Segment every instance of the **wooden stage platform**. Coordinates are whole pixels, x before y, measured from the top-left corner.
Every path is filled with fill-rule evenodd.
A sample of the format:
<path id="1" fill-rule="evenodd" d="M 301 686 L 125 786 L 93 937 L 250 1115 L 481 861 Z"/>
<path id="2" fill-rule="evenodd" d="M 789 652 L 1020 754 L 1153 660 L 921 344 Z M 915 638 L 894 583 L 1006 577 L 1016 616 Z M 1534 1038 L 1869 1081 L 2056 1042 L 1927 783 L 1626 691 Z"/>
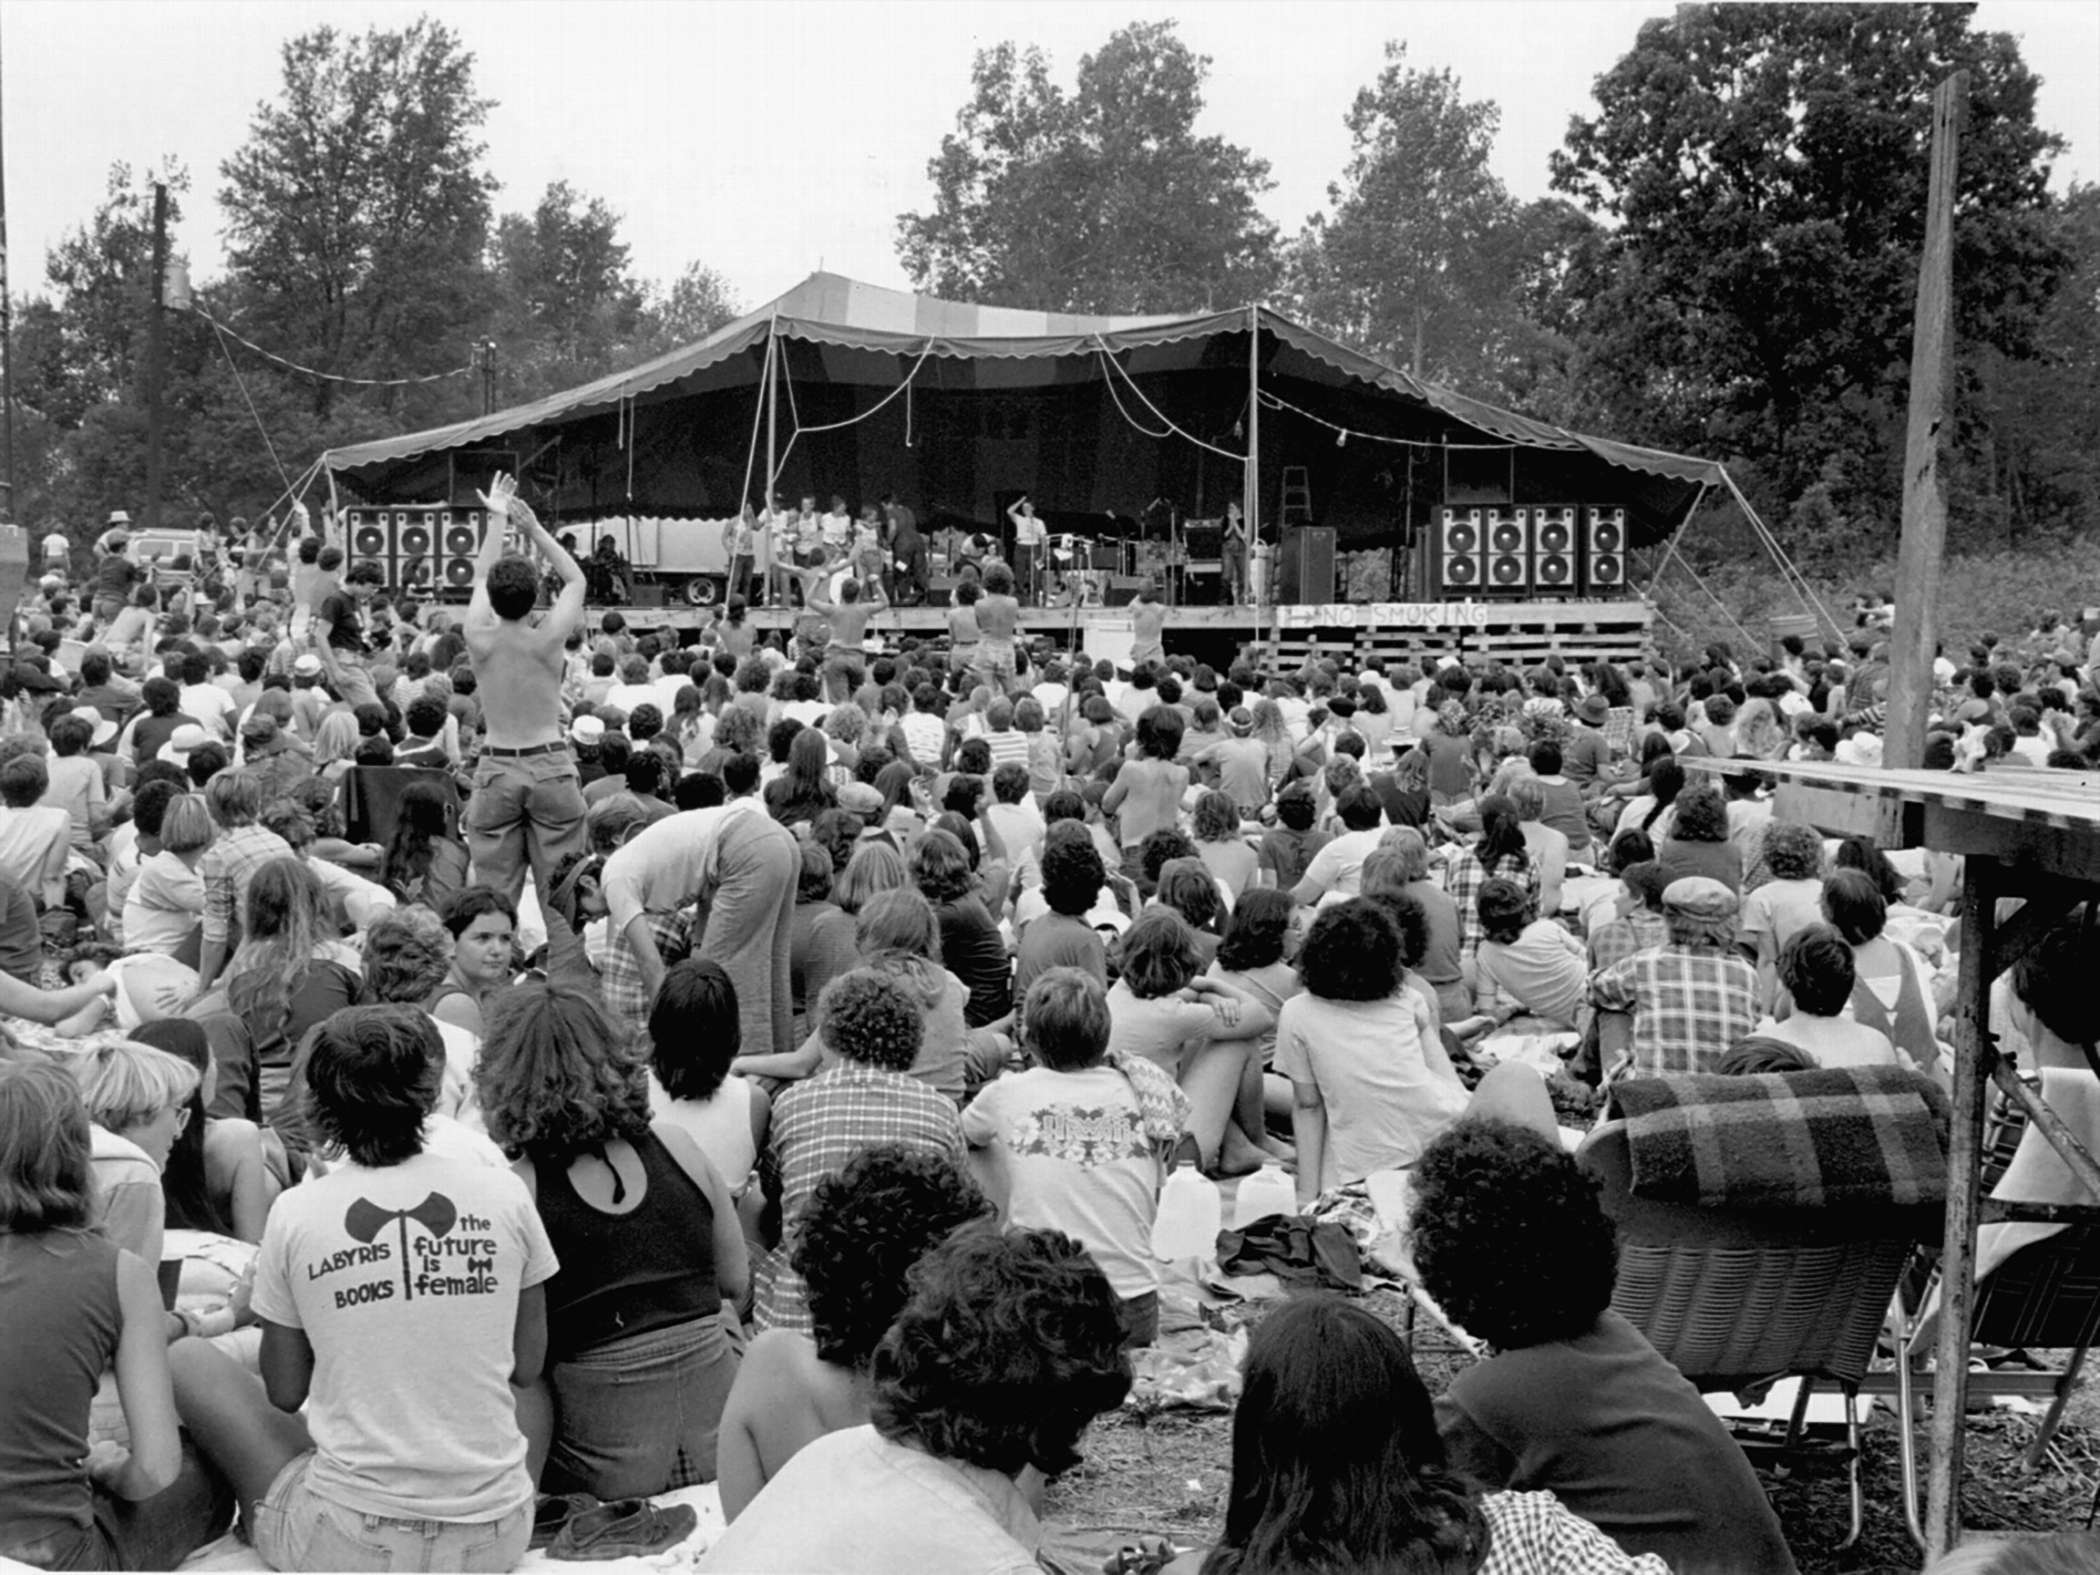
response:
<path id="1" fill-rule="evenodd" d="M 1426 655 L 1530 664 L 1554 653 L 1569 661 L 1635 661 L 1649 645 L 1653 613 L 1643 600 L 1618 601 L 1389 603 L 1252 606 L 1187 606 L 1168 609 L 1164 637 L 1166 649 L 1218 663 L 1222 654 L 1250 646 L 1271 664 L 1295 667 L 1312 655 L 1344 655 L 1360 663 L 1418 659 Z M 1130 618 L 1126 606 L 1079 609 L 1075 628 L 1079 647 L 1111 656 L 1128 637 Z M 672 629 L 691 641 L 716 613 L 682 605 L 618 607 L 634 630 Z M 871 621 L 870 635 L 929 637 L 945 634 L 948 608 L 888 608 Z M 1075 629 L 1073 610 L 1026 608 L 1021 619 L 1026 633 L 1064 646 Z M 749 620 L 760 630 L 790 629 L 797 614 L 782 609 L 754 609 Z M 602 608 L 592 607 L 587 623 L 596 627 Z"/>

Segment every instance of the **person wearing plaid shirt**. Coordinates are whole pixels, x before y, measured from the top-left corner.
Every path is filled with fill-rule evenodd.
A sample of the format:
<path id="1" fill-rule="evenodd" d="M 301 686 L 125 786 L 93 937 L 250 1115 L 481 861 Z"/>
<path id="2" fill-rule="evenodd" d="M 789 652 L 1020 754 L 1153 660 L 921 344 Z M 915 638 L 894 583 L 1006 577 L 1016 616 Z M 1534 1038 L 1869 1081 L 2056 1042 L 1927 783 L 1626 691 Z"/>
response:
<path id="1" fill-rule="evenodd" d="M 1669 883 L 1661 898 L 1669 938 L 1664 945 L 1639 952 L 1597 973 L 1590 982 L 1590 1001 L 1600 1011 L 1632 1014 L 1631 1062 L 1612 1069 L 1645 1075 L 1708 1071 L 1752 1029 L 1758 1020 L 1755 970 L 1734 946 L 1738 897 L 1719 881 L 1693 875 Z"/>
<path id="2" fill-rule="evenodd" d="M 840 1171 L 861 1149 L 890 1143 L 946 1156 L 960 1168 L 967 1163 L 967 1151 L 955 1102 L 909 1074 L 924 1040 L 921 1005 L 892 974 L 861 967 L 838 977 L 826 988 L 817 1005 L 818 1034 L 829 1053 L 826 1069 L 778 1095 L 759 1168 L 766 1199 L 779 1204 L 784 1238 L 764 1259 L 756 1274 L 755 1326 L 806 1331 L 811 1327 L 801 1275 L 792 1267 L 796 1220 L 821 1179 Z"/>
<path id="3" fill-rule="evenodd" d="M 1668 883 L 1659 863 L 1651 859 L 1629 865 L 1619 873 L 1624 894 L 1618 899 L 1619 915 L 1595 929 L 1589 937 L 1590 972 L 1599 973 L 1642 951 L 1668 943 L 1669 931 L 1662 907 L 1662 894 Z"/>
<path id="4" fill-rule="evenodd" d="M 1541 873 L 1525 847 L 1515 804 L 1505 795 L 1490 795 L 1479 802 L 1483 830 L 1479 842 L 1454 854 L 1447 866 L 1446 889 L 1459 910 L 1461 967 L 1470 985 L 1483 930 L 1477 909 L 1480 889 L 1491 879 L 1508 879 L 1523 887 L 1534 904 L 1541 896 Z"/>
<path id="5" fill-rule="evenodd" d="M 247 889 L 256 871 L 272 859 L 296 856 L 287 841 L 257 824 L 263 807 L 263 780 L 254 770 L 220 771 L 204 791 L 208 810 L 219 831 L 199 865 L 206 901 L 201 934 L 200 985 L 208 989 L 238 946 L 241 929 L 241 915 Z"/>

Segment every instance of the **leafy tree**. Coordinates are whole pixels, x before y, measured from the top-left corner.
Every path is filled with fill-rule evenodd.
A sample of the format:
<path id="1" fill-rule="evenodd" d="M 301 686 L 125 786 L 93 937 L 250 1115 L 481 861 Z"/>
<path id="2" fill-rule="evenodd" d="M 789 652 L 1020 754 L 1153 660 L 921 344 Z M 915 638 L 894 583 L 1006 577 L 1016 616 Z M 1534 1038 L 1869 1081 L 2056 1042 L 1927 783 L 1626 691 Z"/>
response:
<path id="1" fill-rule="evenodd" d="M 1222 139 L 1196 135 L 1209 59 L 1193 53 L 1164 21 L 1127 26 L 1081 61 L 1074 93 L 1060 89 L 1041 50 L 1004 43 L 976 55 L 972 94 L 927 170 L 936 190 L 932 211 L 899 216 L 898 251 L 915 285 L 945 296 L 994 304 L 1093 312 L 1142 312 L 1234 304 L 1261 295 L 1275 275 L 1275 232 L 1255 204 L 1269 185 L 1267 162 Z"/>
<path id="2" fill-rule="evenodd" d="M 619 216 L 599 198 L 583 198 L 564 181 L 549 186 L 531 215 L 507 214 L 498 224 L 493 245 L 492 278 L 500 304 L 496 314 L 499 377 L 504 398 L 532 398 L 598 375 L 630 357 L 646 328 L 646 291 L 630 274 L 628 246 L 619 239 Z"/>
<path id="3" fill-rule="evenodd" d="M 1917 263 L 1921 248 L 1932 89 L 1957 68 L 1972 72 L 1969 119 L 1960 149 L 1956 325 L 1966 369 L 1983 346 L 2016 358 L 2028 354 L 2063 261 L 2051 231 L 2046 179 L 2060 141 L 2034 124 L 2035 81 L 2009 35 L 1971 32 L 1969 5 L 1688 5 L 1642 26 L 1635 47 L 1595 84 L 1600 113 L 1574 122 L 1554 165 L 1555 185 L 1613 223 L 1599 296 L 1585 305 L 1584 378 L 1621 429 L 1651 441 L 1749 456 L 1781 505 L 1822 481 L 1841 515 L 1893 518 Z"/>
<path id="4" fill-rule="evenodd" d="M 730 285 L 718 272 L 694 260 L 665 292 L 651 294 L 651 313 L 654 329 L 651 353 L 662 353 L 697 341 L 740 315 L 742 310 Z"/>
<path id="5" fill-rule="evenodd" d="M 1295 301 L 1310 320 L 1372 355 L 1431 379 L 1479 387 L 1493 379 L 1485 372 L 1522 328 L 1514 296 L 1522 257 L 1522 210 L 1488 166 L 1501 114 L 1493 102 L 1465 100 L 1451 71 L 1409 68 L 1404 44 L 1393 42 L 1375 84 L 1359 90 L 1345 118 L 1352 150 L 1340 181 L 1328 187 L 1329 213 L 1313 216 L 1289 254 L 1289 277 Z"/>
<path id="6" fill-rule="evenodd" d="M 474 91 L 472 58 L 451 30 L 425 16 L 398 30 L 371 29 L 355 38 L 324 26 L 284 45 L 282 96 L 257 107 L 247 142 L 222 167 L 230 262 L 252 320 L 267 327 L 272 346 L 296 360 L 344 375 L 392 377 L 462 364 L 482 288 L 493 179 L 482 169 L 479 133 L 490 105 Z M 449 396 L 403 392 L 383 402 L 429 414 Z M 316 383 L 315 406 L 324 415 L 337 395 L 336 385 Z"/>

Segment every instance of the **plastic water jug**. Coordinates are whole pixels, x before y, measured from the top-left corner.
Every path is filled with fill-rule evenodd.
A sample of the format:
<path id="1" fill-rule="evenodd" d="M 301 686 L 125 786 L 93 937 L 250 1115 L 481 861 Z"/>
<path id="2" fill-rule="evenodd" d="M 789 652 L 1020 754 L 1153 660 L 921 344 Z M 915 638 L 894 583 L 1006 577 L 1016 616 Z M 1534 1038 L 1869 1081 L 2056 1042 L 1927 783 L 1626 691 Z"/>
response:
<path id="1" fill-rule="evenodd" d="M 1217 1187 L 1191 1163 L 1183 1163 L 1172 1172 L 1163 1188 L 1152 1231 L 1152 1249 L 1156 1258 L 1169 1262 L 1193 1259 L 1204 1260 L 1214 1257 L 1223 1209 Z"/>
<path id="2" fill-rule="evenodd" d="M 1235 1201 L 1233 1229 L 1242 1229 L 1255 1221 L 1277 1215 L 1291 1215 L 1297 1211 L 1296 1185 L 1292 1178 L 1278 1166 L 1265 1164 L 1257 1173 L 1242 1180 Z"/>

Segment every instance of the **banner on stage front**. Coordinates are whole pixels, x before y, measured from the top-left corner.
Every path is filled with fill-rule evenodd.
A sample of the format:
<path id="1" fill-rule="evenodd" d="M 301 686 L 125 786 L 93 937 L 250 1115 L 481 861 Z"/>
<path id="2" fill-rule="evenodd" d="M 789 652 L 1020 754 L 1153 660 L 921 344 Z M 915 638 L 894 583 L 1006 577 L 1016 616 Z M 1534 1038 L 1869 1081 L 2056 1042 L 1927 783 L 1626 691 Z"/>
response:
<path id="1" fill-rule="evenodd" d="M 1279 605 L 1275 610 L 1279 628 L 1387 628 L 1392 627 L 1485 629 L 1491 620 L 1488 605 L 1465 600 L 1461 602 L 1417 603 L 1380 602 L 1361 604 Z"/>

